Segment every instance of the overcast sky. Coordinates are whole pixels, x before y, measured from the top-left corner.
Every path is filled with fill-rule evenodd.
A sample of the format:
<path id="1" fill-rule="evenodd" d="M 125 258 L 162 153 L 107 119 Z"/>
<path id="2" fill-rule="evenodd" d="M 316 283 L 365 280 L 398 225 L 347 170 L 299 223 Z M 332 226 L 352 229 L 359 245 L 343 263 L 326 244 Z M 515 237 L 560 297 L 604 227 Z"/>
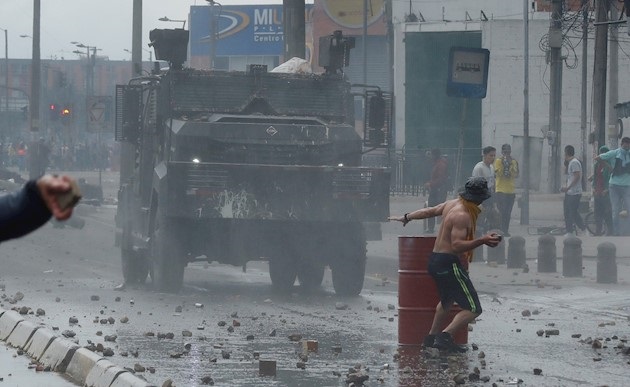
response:
<path id="1" fill-rule="evenodd" d="M 41 59 L 57 58 L 76 59 L 77 55 L 72 52 L 78 49 L 69 42 L 76 41 L 101 49 L 98 54 L 107 56 L 112 60 L 130 60 L 131 56 L 125 49 L 131 50 L 132 16 L 133 0 L 41 0 Z M 20 35 L 33 35 L 33 0 L 0 0 L 0 28 L 8 30 L 8 38 L 9 58 L 31 58 L 32 42 L 31 38 L 21 38 Z M 204 0 L 143 0 L 143 48 L 148 49 L 148 33 L 153 28 L 179 28 L 183 23 L 163 22 L 157 19 L 165 16 L 171 19 L 187 20 L 190 6 L 209 4 Z M 221 5 L 258 4 L 282 4 L 282 0 L 220 0 Z M 4 59 L 4 33 L 0 30 L 0 58 Z M 143 59 L 148 60 L 149 53 L 143 52 Z"/>

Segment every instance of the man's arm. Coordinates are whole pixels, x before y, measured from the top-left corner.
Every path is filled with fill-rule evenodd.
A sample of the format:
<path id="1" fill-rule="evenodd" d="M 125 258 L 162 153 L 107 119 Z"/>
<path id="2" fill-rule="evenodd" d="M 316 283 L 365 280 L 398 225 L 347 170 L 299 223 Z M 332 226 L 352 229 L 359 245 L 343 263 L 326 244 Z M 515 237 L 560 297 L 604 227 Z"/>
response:
<path id="1" fill-rule="evenodd" d="M 392 216 L 387 219 L 397 221 L 402 222 L 404 227 L 410 220 L 419 219 L 423 219 L 442 215 L 446 202 L 444 202 L 433 207 L 429 207 L 420 209 L 412 212 L 411 213 L 407 213 L 401 216 Z"/>
<path id="2" fill-rule="evenodd" d="M 0 241 L 21 237 L 40 227 L 50 219 L 52 213 L 59 220 L 70 218 L 73 208 L 61 209 L 57 200 L 58 195 L 70 190 L 70 178 L 65 176 L 57 177 L 46 175 L 37 180 L 28 181 L 23 188 L 15 192 L 0 197 Z"/>
<path id="3" fill-rule="evenodd" d="M 516 178 L 520 175 L 519 174 L 518 162 L 514 159 L 513 158 L 510 164 L 510 173 L 511 177 Z"/>
<path id="4" fill-rule="evenodd" d="M 36 181 L 29 181 L 23 188 L 18 191 L 0 197 L 0 241 L 16 238 L 20 237 L 40 227 L 51 218 L 51 213 L 46 206 L 39 194 Z"/>
<path id="5" fill-rule="evenodd" d="M 489 233 L 477 239 L 468 240 L 469 229 L 471 220 L 469 215 L 461 213 L 454 216 L 451 231 L 451 246 L 454 254 L 462 254 L 485 244 L 491 247 L 495 247 L 501 242 L 501 236 L 495 233 Z"/>

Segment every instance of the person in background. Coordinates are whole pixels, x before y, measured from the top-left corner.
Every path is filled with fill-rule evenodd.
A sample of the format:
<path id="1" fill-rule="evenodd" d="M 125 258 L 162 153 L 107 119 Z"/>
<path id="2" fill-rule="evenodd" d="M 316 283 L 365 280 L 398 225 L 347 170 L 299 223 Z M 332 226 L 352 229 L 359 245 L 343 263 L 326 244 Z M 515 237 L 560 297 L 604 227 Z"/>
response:
<path id="1" fill-rule="evenodd" d="M 596 229 L 596 235 L 604 235 L 603 229 L 603 225 L 606 224 L 606 235 L 612 235 L 613 231 L 613 226 L 611 204 L 609 193 L 609 181 L 611 176 L 612 168 L 608 162 L 600 159 L 595 159 L 593 166 L 593 173 L 589 178 L 592 184 L 594 204 L 594 214 Z M 599 148 L 599 154 L 607 153 L 609 149 L 606 145 Z"/>
<path id="2" fill-rule="evenodd" d="M 504 236 L 509 237 L 509 227 L 511 214 L 515 199 L 515 180 L 519 174 L 519 169 L 518 162 L 511 157 L 511 146 L 508 144 L 503 144 L 501 150 L 502 156 L 495 160 L 494 164 L 496 176 L 495 200 L 501 219 L 501 229 Z"/>
<path id="3" fill-rule="evenodd" d="M 481 314 L 482 310 L 477 293 L 460 260 L 460 256 L 471 261 L 474 249 L 484 244 L 495 248 L 501 241 L 501 236 L 495 233 L 489 233 L 479 238 L 475 238 L 475 230 L 480 204 L 491 197 L 486 180 L 482 177 L 470 177 L 466 183 L 458 198 L 446 201 L 435 206 L 424 208 L 399 216 L 393 216 L 388 219 L 402 222 L 404 226 L 412 220 L 429 218 L 439 216 L 443 217 L 428 264 L 428 271 L 436 283 L 441 301 L 437 304 L 431 329 L 424 341 L 424 346 L 437 348 L 451 352 L 463 352 L 467 349 L 456 344 L 453 339 L 453 334 L 461 329 L 465 329 L 469 323 Z M 444 329 L 445 321 L 454 302 L 463 308 Z"/>
<path id="4" fill-rule="evenodd" d="M 446 158 L 442 154 L 440 148 L 433 148 L 431 151 L 433 166 L 431 172 L 430 180 L 423 186 L 429 190 L 428 203 L 428 207 L 432 207 L 446 200 L 448 189 L 448 164 Z M 428 218 L 426 233 L 434 233 L 435 224 L 436 222 L 435 218 Z"/>
<path id="5" fill-rule="evenodd" d="M 496 148 L 491 146 L 483 147 L 482 154 L 482 161 L 478 162 L 473 169 L 472 173 L 472 177 L 484 177 L 488 183 L 488 188 L 491 193 L 495 193 L 495 174 L 494 163 L 496 156 Z M 496 206 L 492 196 L 483 203 L 478 225 L 482 232 L 486 232 L 494 228 L 501 227 L 498 221 Z"/>
<path id="6" fill-rule="evenodd" d="M 585 230 L 585 224 L 579 213 L 579 207 L 582 194 L 582 166 L 579 160 L 575 156 L 575 150 L 573 146 L 567 145 L 564 149 L 564 154 L 566 166 L 566 185 L 561 188 L 561 192 L 565 192 L 563 207 L 565 220 L 566 236 L 577 235 L 576 225 L 580 230 Z"/>
<path id="7" fill-rule="evenodd" d="M 612 168 L 611 176 L 609 182 L 609 192 L 612 210 L 613 228 L 613 234 L 618 236 L 622 234 L 620 227 L 620 215 L 623 215 L 623 210 L 627 213 L 630 202 L 630 137 L 623 137 L 619 148 L 601 154 L 596 157 L 595 161 L 603 160 L 608 162 Z"/>
<path id="8" fill-rule="evenodd" d="M 58 176 L 45 175 L 36 180 L 30 180 L 18 191 L 0 196 L 0 241 L 17 238 L 27 234 L 42 226 L 53 216 L 58 220 L 66 220 L 72 215 L 72 207 L 61 209 L 58 199 L 59 195 L 70 192 L 72 179 L 67 176 Z"/>

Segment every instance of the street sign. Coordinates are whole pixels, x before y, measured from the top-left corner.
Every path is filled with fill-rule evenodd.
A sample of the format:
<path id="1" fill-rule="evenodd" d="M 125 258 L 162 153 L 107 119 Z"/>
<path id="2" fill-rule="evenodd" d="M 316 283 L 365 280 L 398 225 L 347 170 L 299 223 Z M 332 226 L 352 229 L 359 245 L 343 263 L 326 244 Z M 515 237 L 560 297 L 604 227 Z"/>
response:
<path id="1" fill-rule="evenodd" d="M 448 70 L 447 91 L 447 95 L 451 97 L 474 98 L 485 98 L 487 86 L 489 57 L 489 50 L 480 48 L 451 47 Z"/>
<path id="2" fill-rule="evenodd" d="M 108 110 L 111 103 L 111 96 L 90 96 L 87 101 L 87 130 L 90 132 L 95 132 L 105 130 L 108 125 Z"/>

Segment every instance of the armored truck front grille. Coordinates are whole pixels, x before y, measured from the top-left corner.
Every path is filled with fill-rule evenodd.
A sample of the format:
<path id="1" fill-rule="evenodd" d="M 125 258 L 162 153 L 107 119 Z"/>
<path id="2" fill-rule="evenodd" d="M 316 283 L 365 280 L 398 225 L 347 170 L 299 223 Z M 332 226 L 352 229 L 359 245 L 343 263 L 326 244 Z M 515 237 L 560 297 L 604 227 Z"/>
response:
<path id="1" fill-rule="evenodd" d="M 209 164 L 190 163 L 192 164 L 188 164 L 186 184 L 187 190 L 194 189 L 222 190 L 226 189 L 228 181 L 228 172 L 223 168 Z"/>
<path id="2" fill-rule="evenodd" d="M 351 170 L 337 170 L 333 176 L 333 196 L 336 198 L 350 197 L 361 198 L 367 198 L 370 193 L 370 189 L 372 181 L 372 173 L 368 170 L 358 170 L 355 169 Z"/>

